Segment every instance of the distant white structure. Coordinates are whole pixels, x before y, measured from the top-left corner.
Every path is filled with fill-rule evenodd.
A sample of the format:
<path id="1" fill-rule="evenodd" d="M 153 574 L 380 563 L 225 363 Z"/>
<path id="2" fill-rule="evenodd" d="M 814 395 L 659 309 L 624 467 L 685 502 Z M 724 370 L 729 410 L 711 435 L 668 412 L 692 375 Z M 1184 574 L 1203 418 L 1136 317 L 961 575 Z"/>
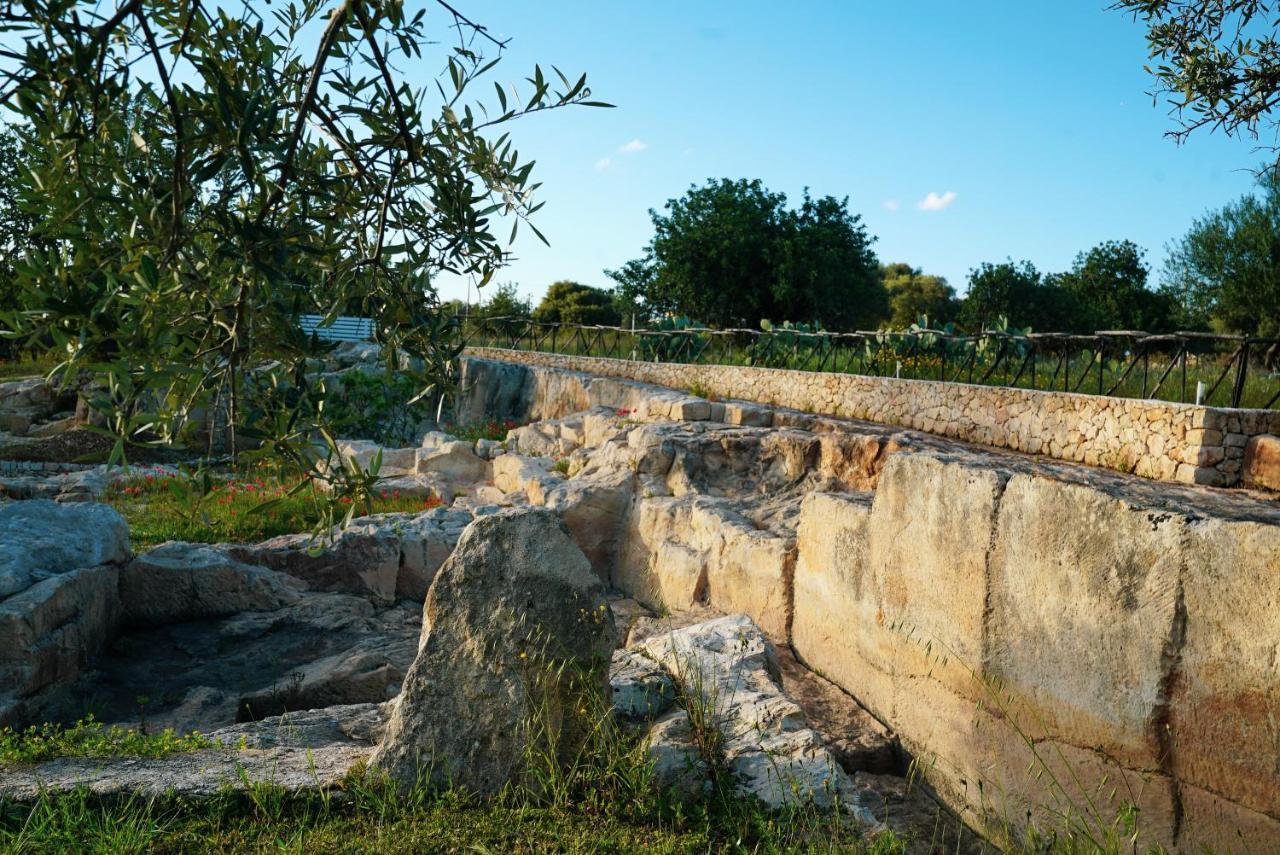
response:
<path id="1" fill-rule="evenodd" d="M 352 342 L 371 341 L 374 336 L 373 319 L 353 316 L 338 316 L 331 325 L 321 326 L 325 316 L 317 315 L 301 315 L 299 319 L 299 327 L 306 334 L 314 333 L 320 339 L 325 341 Z"/>

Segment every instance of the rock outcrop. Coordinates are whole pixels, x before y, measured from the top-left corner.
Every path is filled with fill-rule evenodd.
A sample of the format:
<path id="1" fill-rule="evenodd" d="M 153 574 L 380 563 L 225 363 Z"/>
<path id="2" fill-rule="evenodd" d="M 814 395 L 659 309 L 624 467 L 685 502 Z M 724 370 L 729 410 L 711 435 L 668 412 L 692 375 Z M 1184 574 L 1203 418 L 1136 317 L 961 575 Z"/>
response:
<path id="1" fill-rule="evenodd" d="M 680 741 L 693 738 L 690 727 L 718 730 L 717 737 L 701 736 L 703 756 L 711 748 L 730 771 L 740 791 L 774 808 L 810 804 L 823 808 L 836 806 L 850 811 L 869 826 L 876 821 L 860 804 L 849 779 L 816 732 L 807 726 L 803 711 L 782 692 L 776 654 L 762 630 L 745 615 L 733 615 L 657 635 L 643 642 L 638 649 L 662 665 L 679 686 L 684 722 L 677 715 L 664 720 L 648 741 L 661 767 L 681 768 Z M 683 776 L 670 783 L 682 788 L 687 786 Z M 669 737 L 677 740 L 676 750 L 666 747 Z"/>
<path id="2" fill-rule="evenodd" d="M 545 733 L 558 734 L 558 750 L 575 751 L 577 692 L 592 691 L 607 694 L 607 666 L 616 634 L 601 582 L 557 518 L 545 510 L 513 510 L 478 518 L 468 527 L 428 592 L 419 652 L 396 699 L 385 737 L 371 762 L 407 786 L 421 780 L 432 786 L 456 785 L 479 794 L 493 794 L 522 770 L 529 741 Z"/>
<path id="3" fill-rule="evenodd" d="M 75 569 L 120 562 L 129 556 L 128 528 L 121 516 L 109 506 L 93 504 L 65 505 L 46 500 L 31 500 L 0 505 L 0 598 L 21 591 L 36 581 Z"/>

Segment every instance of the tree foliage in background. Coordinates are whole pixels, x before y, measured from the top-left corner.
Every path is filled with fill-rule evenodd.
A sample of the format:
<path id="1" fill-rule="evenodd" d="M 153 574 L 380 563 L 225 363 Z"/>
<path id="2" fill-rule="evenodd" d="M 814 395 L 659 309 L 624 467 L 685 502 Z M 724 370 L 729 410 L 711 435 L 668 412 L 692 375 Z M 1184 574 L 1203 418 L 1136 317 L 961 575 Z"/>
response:
<path id="1" fill-rule="evenodd" d="M 1280 173 L 1266 169 L 1260 178 L 1258 190 L 1196 220 L 1186 235 L 1170 248 L 1164 271 L 1164 289 L 1177 308 L 1181 325 L 1191 327 L 1209 326 L 1221 332 L 1238 333 L 1270 337 L 1280 336 Z"/>
<path id="2" fill-rule="evenodd" d="M 1070 271 L 1045 278 L 1047 287 L 1061 289 L 1066 299 L 1063 303 L 1066 313 L 1058 323 L 1066 331 L 1085 332 L 1107 329 L 1138 330 L 1152 333 L 1169 332 L 1175 325 L 1174 305 L 1167 295 L 1148 288 L 1149 269 L 1144 260 L 1144 252 L 1133 241 L 1105 241 L 1077 256 Z"/>
<path id="3" fill-rule="evenodd" d="M 30 213 L 21 208 L 18 189 L 22 183 L 21 156 L 18 137 L 12 129 L 6 128 L 0 131 L 0 309 L 17 307 L 19 299 L 19 290 L 16 280 L 15 262 L 33 248 L 32 233 L 34 220 Z M 12 358 L 16 349 L 12 340 L 0 338 L 0 358 Z"/>
<path id="4" fill-rule="evenodd" d="M 521 91 L 496 84 L 480 102 L 473 88 L 496 64 L 504 44 L 443 2 L 410 12 L 399 2 L 301 0 L 275 6 L 230 3 L 211 7 L 179 0 L 126 0 L 115 9 L 80 0 L 32 0 L 0 17 L 8 53 L 1 100 L 23 120 L 21 201 L 46 248 L 15 264 L 25 310 L 5 312 L 3 322 L 20 343 L 52 342 L 65 359 L 66 377 L 85 369 L 103 383 L 98 403 L 108 413 L 119 456 L 129 441 L 181 442 L 199 412 L 225 412 L 228 440 L 243 432 L 305 465 L 302 447 L 324 426 L 323 389 L 309 382 L 303 368 L 318 346 L 297 330 L 297 316 L 357 310 L 373 318 L 390 365 L 412 355 L 420 394 L 443 390 L 459 345 L 452 319 L 441 310 L 430 278 L 445 270 L 486 282 L 502 264 L 517 227 L 539 208 L 530 169 L 501 128 L 520 116 L 591 100 L 585 79 L 534 71 Z M 430 74 L 407 72 L 415 63 L 429 63 Z"/>
<path id="5" fill-rule="evenodd" d="M 1229 135 L 1261 140 L 1274 151 L 1277 126 L 1273 111 L 1280 102 L 1280 50 L 1274 4 L 1258 0 L 1118 0 L 1111 8 L 1129 12 L 1146 27 L 1151 64 L 1146 67 L 1157 83 L 1152 96 L 1167 99 L 1178 126 L 1168 133 L 1180 142 L 1202 127 Z"/>
<path id="6" fill-rule="evenodd" d="M 566 280 L 552 283 L 531 316 L 538 322 L 592 325 L 617 325 L 622 321 L 615 305 L 612 292 L 575 282 Z"/>
<path id="7" fill-rule="evenodd" d="M 990 328 L 1002 317 L 1015 326 L 1049 329 L 1038 322 L 1052 318 L 1056 321 L 1060 310 L 1059 295 L 1047 292 L 1040 273 L 1030 261 L 1014 262 L 1010 260 L 996 264 L 985 262 L 969 272 L 968 290 L 958 314 L 958 321 L 964 328 L 975 332 Z"/>
<path id="8" fill-rule="evenodd" d="M 808 321 L 839 329 L 875 326 L 888 315 L 888 303 L 869 236 L 859 216 L 849 213 L 847 201 L 828 196 L 815 199 L 806 192 L 800 208 L 789 210 L 785 194 L 771 192 L 759 181 L 719 179 L 691 188 L 683 197 L 666 202 L 665 213 L 649 211 L 656 232 L 643 257 L 607 273 L 618 285 L 619 297 L 651 317 L 686 315 L 716 326 L 756 327 L 761 319 Z"/>
<path id="9" fill-rule="evenodd" d="M 460 301 L 454 301 L 456 310 L 466 313 L 469 317 L 477 319 L 497 318 L 501 317 L 526 318 L 530 316 L 532 311 L 531 301 L 520 296 L 516 283 L 502 283 L 494 287 L 485 302 L 468 307 Z"/>
<path id="10" fill-rule="evenodd" d="M 880 266 L 881 277 L 887 292 L 890 309 L 890 315 L 887 325 L 891 330 L 906 330 L 922 316 L 927 316 L 932 324 L 942 325 L 954 320 L 958 308 L 954 290 L 943 277 L 924 274 L 921 269 L 899 262 Z"/>
<path id="11" fill-rule="evenodd" d="M 985 263 L 970 271 L 968 292 L 961 302 L 956 320 L 966 330 L 977 331 L 991 327 L 1000 317 L 1013 326 L 1043 332 L 1069 332 L 1085 334 L 1101 330 L 1139 330 L 1155 334 L 1176 328 L 1178 320 L 1173 301 L 1165 294 L 1148 288 L 1149 271 L 1141 249 L 1130 241 L 1107 241 L 1077 255 L 1069 271 L 1043 276 L 1030 261 Z"/>

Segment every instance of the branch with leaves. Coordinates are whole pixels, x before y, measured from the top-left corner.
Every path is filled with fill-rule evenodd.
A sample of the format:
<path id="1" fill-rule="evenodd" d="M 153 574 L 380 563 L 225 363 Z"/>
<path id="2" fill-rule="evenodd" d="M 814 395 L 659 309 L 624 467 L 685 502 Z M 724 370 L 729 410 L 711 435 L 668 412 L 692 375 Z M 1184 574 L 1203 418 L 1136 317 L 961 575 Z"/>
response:
<path id="1" fill-rule="evenodd" d="M 504 126 L 528 114 L 595 102 L 584 77 L 557 89 L 536 66 L 525 88 L 495 84 L 496 106 L 473 95 L 499 64 L 506 43 L 445 1 L 409 13 L 402 2 L 300 0 L 265 8 L 246 2 L 206 7 L 196 0 L 131 0 L 106 11 L 88 0 L 30 0 L 0 7 L 0 35 L 11 48 L 0 50 L 0 100 L 15 116 L 19 151 L 30 168 L 17 188 L 43 248 L 14 264 L 19 305 L 0 307 L 0 333 L 24 346 L 55 349 L 62 357 L 58 375 L 90 387 L 116 441 L 116 461 L 134 444 L 267 449 L 318 476 L 335 477 L 334 498 L 364 488 L 333 461 L 324 387 L 313 368 L 326 346 L 298 330 L 299 315 L 361 314 L 372 318 L 390 370 L 409 370 L 423 398 L 442 400 L 451 390 L 460 337 L 431 284 L 440 273 L 462 274 L 484 284 L 506 263 L 517 228 L 540 209 L 532 163 L 519 156 Z"/>

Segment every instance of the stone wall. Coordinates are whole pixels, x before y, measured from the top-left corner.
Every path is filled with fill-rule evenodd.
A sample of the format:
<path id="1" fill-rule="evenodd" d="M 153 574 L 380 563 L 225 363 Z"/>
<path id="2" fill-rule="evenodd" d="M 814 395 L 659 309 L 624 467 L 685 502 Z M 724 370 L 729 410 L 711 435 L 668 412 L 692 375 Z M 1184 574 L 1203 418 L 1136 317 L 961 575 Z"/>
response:
<path id="1" fill-rule="evenodd" d="M 1246 446 L 1252 436 L 1280 432 L 1280 412 L 1213 408 L 1156 401 L 893 378 L 731 366 L 655 363 L 473 347 L 467 353 L 480 357 L 586 372 L 686 390 L 696 388 L 701 394 L 905 427 L 966 441 L 1122 471 L 1149 478 L 1228 487 L 1239 483 Z"/>
<path id="2" fill-rule="evenodd" d="M 510 416 L 560 418 L 591 405 L 597 409 L 575 432 L 599 433 L 590 420 L 618 416 L 632 426 L 623 443 L 638 479 L 629 508 L 618 515 L 620 548 L 609 575 L 610 584 L 652 607 L 679 610 L 698 604 L 747 613 L 815 670 L 844 689 L 896 733 L 940 796 L 991 837 L 1062 828 L 1063 816 L 1102 839 L 1128 805 L 1136 805 L 1140 841 L 1176 851 L 1268 851 L 1280 845 L 1280 605 L 1280 506 L 1273 501 L 1013 455 L 871 425 L 703 400 L 666 388 L 566 371 L 464 359 L 464 376 L 474 397 L 504 388 Z M 748 435 L 708 420 L 743 424 L 745 420 L 780 429 L 754 434 L 762 456 L 773 445 L 791 448 L 746 473 L 762 496 L 780 492 L 760 477 L 790 460 L 830 485 L 805 494 L 794 530 L 746 525 L 721 495 L 661 488 L 690 483 L 681 468 L 696 464 L 722 473 L 742 468 L 715 457 L 726 446 L 746 454 Z M 861 444 L 876 451 L 841 461 L 827 451 Z M 598 516 L 588 528 L 591 538 L 614 537 Z M 599 474 L 567 479 L 585 490 Z M 662 426 L 662 419 L 703 423 Z"/>

